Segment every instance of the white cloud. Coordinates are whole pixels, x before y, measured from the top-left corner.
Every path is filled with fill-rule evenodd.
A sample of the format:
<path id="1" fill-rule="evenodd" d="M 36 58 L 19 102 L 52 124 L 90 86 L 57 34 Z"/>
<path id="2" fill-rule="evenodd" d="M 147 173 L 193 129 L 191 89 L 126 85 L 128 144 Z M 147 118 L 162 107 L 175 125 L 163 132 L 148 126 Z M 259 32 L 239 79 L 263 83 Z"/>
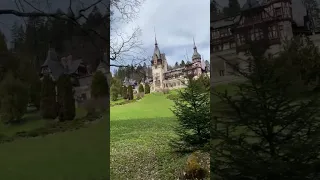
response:
<path id="1" fill-rule="evenodd" d="M 193 36 L 199 53 L 207 60 L 209 60 L 210 50 L 210 0 L 205 1 L 183 0 L 147 0 L 142 6 L 138 18 L 133 22 L 125 25 L 121 28 L 126 34 L 131 34 L 133 29 L 138 26 L 143 31 L 140 38 L 143 44 L 143 48 L 146 50 L 147 56 L 152 56 L 154 48 L 154 29 L 155 27 L 158 44 L 161 53 L 165 53 L 169 64 L 173 65 L 177 61 L 185 60 L 186 50 L 190 60 L 193 53 Z"/>

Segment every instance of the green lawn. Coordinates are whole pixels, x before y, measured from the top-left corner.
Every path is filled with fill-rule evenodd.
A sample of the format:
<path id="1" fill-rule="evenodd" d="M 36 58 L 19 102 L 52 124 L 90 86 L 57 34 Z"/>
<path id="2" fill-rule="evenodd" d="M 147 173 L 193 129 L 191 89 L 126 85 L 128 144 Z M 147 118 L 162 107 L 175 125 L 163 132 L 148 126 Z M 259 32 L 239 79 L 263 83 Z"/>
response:
<path id="1" fill-rule="evenodd" d="M 92 124 L 87 128 L 80 129 L 76 131 L 55 134 L 41 137 L 26 139 L 20 139 L 10 143 L 0 144 L 0 179 L 11 180 L 75 180 L 98 180 L 107 179 L 108 167 L 107 169 L 108 159 L 108 144 L 106 140 L 109 135 L 108 130 L 108 114 L 105 114 L 103 119 L 96 123 Z M 13 127 L 0 127 L 0 130 L 7 135 L 14 134 L 15 132 L 40 127 L 45 124 L 44 120 L 41 120 L 37 114 L 26 115 L 26 119 L 30 119 L 28 123 Z M 82 116 L 84 112 L 82 111 L 78 111 L 76 116 Z"/>
<path id="2" fill-rule="evenodd" d="M 156 93 L 147 95 L 140 101 L 120 106 L 111 107 L 111 145 L 110 143 L 111 151 L 111 179 L 115 179 L 119 180 L 126 179 L 164 179 L 168 180 L 173 179 L 177 179 L 176 177 L 184 168 L 186 161 L 186 156 L 180 157 L 172 152 L 168 144 L 171 138 L 175 136 L 173 130 L 173 126 L 175 126 L 177 122 L 173 114 L 170 109 L 173 105 L 172 101 L 166 98 L 166 96 L 160 93 Z"/>

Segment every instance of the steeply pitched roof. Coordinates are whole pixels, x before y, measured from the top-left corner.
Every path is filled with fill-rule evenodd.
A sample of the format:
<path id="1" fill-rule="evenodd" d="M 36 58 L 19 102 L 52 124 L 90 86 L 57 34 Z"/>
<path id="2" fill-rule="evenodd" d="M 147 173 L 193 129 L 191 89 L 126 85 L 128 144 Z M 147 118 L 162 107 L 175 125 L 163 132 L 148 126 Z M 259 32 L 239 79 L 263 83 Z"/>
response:
<path id="1" fill-rule="evenodd" d="M 69 60 L 66 67 L 65 68 L 61 61 L 59 61 L 56 53 L 54 49 L 49 49 L 46 60 L 42 66 L 42 67 L 46 67 L 46 66 L 50 69 L 52 76 L 56 79 L 58 79 L 61 75 L 66 74 L 71 74 L 75 73 L 79 66 L 83 61 L 80 59 L 76 60 L 72 60 L 72 56 L 68 57 L 67 59 Z"/>
<path id="2" fill-rule="evenodd" d="M 247 1 L 243 6 L 241 9 L 243 11 L 248 10 L 254 8 L 260 7 L 261 5 L 260 1 L 258 0 L 247 0 Z"/>

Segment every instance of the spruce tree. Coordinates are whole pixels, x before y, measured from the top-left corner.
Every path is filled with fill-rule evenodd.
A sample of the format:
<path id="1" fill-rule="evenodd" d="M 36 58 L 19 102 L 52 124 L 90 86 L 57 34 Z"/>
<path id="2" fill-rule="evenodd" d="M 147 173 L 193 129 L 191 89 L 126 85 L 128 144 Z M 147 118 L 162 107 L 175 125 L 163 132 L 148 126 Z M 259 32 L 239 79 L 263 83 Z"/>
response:
<path id="1" fill-rule="evenodd" d="M 184 150 L 182 151 L 201 149 L 205 147 L 208 143 L 210 139 L 210 106 L 209 89 L 203 84 L 209 84 L 202 81 L 205 79 L 197 80 L 189 79 L 189 82 L 187 86 L 183 91 L 179 91 L 178 97 L 174 101 L 174 105 L 173 112 L 178 120 L 178 125 L 175 129 L 176 134 L 178 135 L 178 139 L 173 139 L 171 144 L 175 150 Z"/>
<path id="2" fill-rule="evenodd" d="M 150 86 L 147 82 L 145 85 L 145 94 L 150 94 Z"/>
<path id="3" fill-rule="evenodd" d="M 128 99 L 128 88 L 125 86 L 123 86 L 122 91 L 122 95 L 123 99 Z"/>
<path id="4" fill-rule="evenodd" d="M 75 102 L 73 88 L 71 80 L 71 77 L 68 75 L 64 74 L 59 77 L 57 84 L 58 95 L 59 113 L 59 120 L 61 121 L 72 120 L 74 119 L 76 114 L 75 109 Z"/>
<path id="5" fill-rule="evenodd" d="M 119 93 L 119 89 L 116 84 L 112 84 L 110 89 L 111 95 L 111 99 L 112 101 L 116 101 L 118 98 Z"/>
<path id="6" fill-rule="evenodd" d="M 107 79 L 102 72 L 98 71 L 94 74 L 91 86 L 91 93 L 92 97 L 96 98 L 105 97 L 109 96 L 109 90 L 108 86 Z"/>
<path id="7" fill-rule="evenodd" d="M 133 95 L 133 89 L 131 85 L 129 85 L 128 88 L 128 98 L 127 96 L 128 100 L 133 100 L 134 96 Z"/>
<path id="8" fill-rule="evenodd" d="M 47 119 L 55 119 L 57 116 L 57 110 L 56 93 L 55 84 L 51 78 L 50 76 L 45 75 L 43 78 L 41 88 L 41 96 L 40 107 L 40 111 L 42 118 Z"/>
<path id="9" fill-rule="evenodd" d="M 3 80 L 0 85 L 0 116 L 1 121 L 5 123 L 11 123 L 20 122 L 24 114 L 26 113 L 28 101 L 28 90 L 27 85 L 22 82 L 14 77 L 13 73 L 9 72 L 8 72 Z"/>
<path id="10" fill-rule="evenodd" d="M 320 151 L 319 94 L 314 92 L 307 87 L 305 81 L 298 78 L 300 67 L 293 63 L 294 59 L 286 53 L 282 53 L 277 57 L 265 57 L 261 55 L 255 55 L 253 47 L 252 53 L 254 57 L 249 61 L 252 65 L 252 72 L 250 73 L 245 69 L 234 67 L 238 74 L 246 80 L 245 82 L 240 82 L 234 85 L 236 90 L 232 93 L 215 91 L 213 97 L 218 99 L 219 103 L 215 104 L 211 110 L 214 116 L 212 130 L 212 153 L 212 170 L 216 176 L 216 179 L 263 179 L 267 180 L 280 179 L 285 180 L 316 179 L 320 179 L 320 173 L 317 169 L 320 164 Z M 301 56 L 300 62 L 304 62 L 313 57 L 314 52 Z"/>
<path id="11" fill-rule="evenodd" d="M 140 83 L 138 89 L 139 93 L 144 93 L 145 90 L 144 89 L 143 85 L 141 84 Z"/>

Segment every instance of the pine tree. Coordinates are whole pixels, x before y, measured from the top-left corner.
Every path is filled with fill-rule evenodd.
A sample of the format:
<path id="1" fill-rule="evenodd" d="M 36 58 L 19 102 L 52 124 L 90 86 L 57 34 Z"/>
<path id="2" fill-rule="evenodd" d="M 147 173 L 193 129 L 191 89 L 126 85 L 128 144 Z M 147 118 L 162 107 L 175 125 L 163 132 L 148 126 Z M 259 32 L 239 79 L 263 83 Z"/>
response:
<path id="1" fill-rule="evenodd" d="M 180 67 L 184 67 L 185 65 L 184 59 L 183 61 L 182 59 L 180 66 Z"/>
<path id="2" fill-rule="evenodd" d="M 0 53 L 7 53 L 8 51 L 8 49 L 5 36 L 0 30 Z"/>
<path id="3" fill-rule="evenodd" d="M 98 71 L 94 74 L 91 86 L 91 93 L 92 97 L 97 98 L 101 98 L 109 96 L 109 92 L 107 80 L 103 73 L 99 71 Z"/>
<path id="4" fill-rule="evenodd" d="M 119 89 L 116 84 L 112 84 L 114 85 L 111 85 L 110 91 L 111 93 L 111 99 L 112 101 L 116 101 L 118 98 L 119 93 Z"/>
<path id="5" fill-rule="evenodd" d="M 40 108 L 41 116 L 45 119 L 55 119 L 57 116 L 57 110 L 56 93 L 55 84 L 51 78 L 52 77 L 46 76 L 43 77 L 41 89 L 41 95 Z"/>
<path id="6" fill-rule="evenodd" d="M 145 85 L 145 94 L 150 94 L 150 86 L 147 82 Z"/>
<path id="7" fill-rule="evenodd" d="M 319 94 L 314 92 L 307 87 L 305 81 L 297 78 L 300 70 L 299 65 L 293 63 L 295 60 L 287 53 L 280 53 L 279 57 L 266 57 L 259 55 L 254 55 L 251 60 L 253 72 L 249 73 L 245 70 L 235 66 L 234 68 L 246 81 L 235 85 L 235 90 L 232 94 L 228 91 L 224 92 L 215 91 L 214 96 L 221 101 L 214 105 L 212 111 L 214 116 L 212 130 L 212 141 L 217 142 L 212 144 L 212 170 L 214 169 L 215 175 L 224 179 L 237 179 L 241 178 L 250 179 L 280 179 L 284 180 L 315 179 L 319 179 L 320 174 L 317 169 L 320 164 L 320 153 Z M 299 57 L 301 62 L 307 61 L 314 56 L 314 52 Z"/>
<path id="8" fill-rule="evenodd" d="M 205 86 L 203 80 L 197 80 L 189 79 L 189 82 L 185 90 L 179 92 L 178 98 L 174 102 L 175 104 L 173 110 L 172 110 L 178 120 L 178 125 L 175 130 L 176 134 L 178 135 L 178 139 L 173 139 L 171 144 L 175 149 L 184 151 L 189 150 L 203 149 L 208 143 L 210 139 L 210 103 L 209 92 L 208 87 Z"/>
<path id="9" fill-rule="evenodd" d="M 11 123 L 20 122 L 22 117 L 26 113 L 28 101 L 28 92 L 27 85 L 22 82 L 18 79 L 15 78 L 13 73 L 12 72 L 8 72 L 3 80 L 0 85 L 0 111 L 1 121 L 5 123 Z"/>
<path id="10" fill-rule="evenodd" d="M 59 119 L 60 121 L 73 120 L 75 117 L 75 102 L 73 88 L 70 76 L 68 75 L 61 75 L 58 80 L 57 83 L 58 96 L 59 112 Z"/>
<path id="11" fill-rule="evenodd" d="M 122 91 L 122 95 L 123 99 L 128 99 L 128 88 L 125 86 L 123 86 Z"/>
<path id="12" fill-rule="evenodd" d="M 133 95 L 133 89 L 131 85 L 129 85 L 128 88 L 128 100 L 133 100 L 134 96 Z"/>
<path id="13" fill-rule="evenodd" d="M 144 93 L 145 90 L 144 89 L 143 85 L 141 84 L 140 83 L 138 89 L 139 93 Z"/>

